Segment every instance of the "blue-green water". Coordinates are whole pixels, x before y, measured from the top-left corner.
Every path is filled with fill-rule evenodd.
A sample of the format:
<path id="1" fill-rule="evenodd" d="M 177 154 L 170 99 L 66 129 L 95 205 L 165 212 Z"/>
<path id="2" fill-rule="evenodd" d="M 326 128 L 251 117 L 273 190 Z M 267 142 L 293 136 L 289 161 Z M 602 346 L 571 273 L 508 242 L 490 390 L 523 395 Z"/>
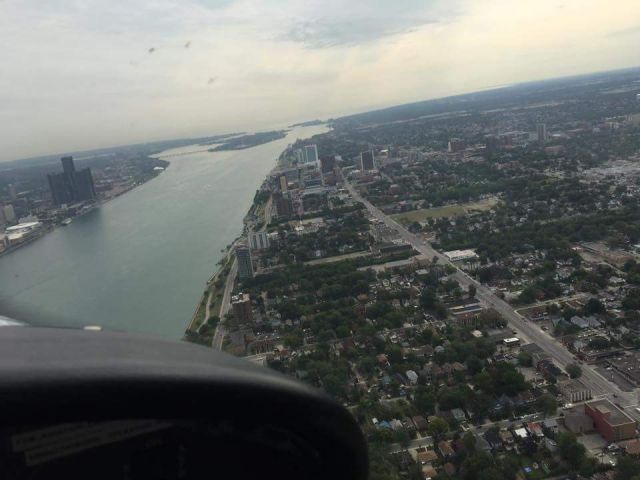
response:
<path id="1" fill-rule="evenodd" d="M 213 272 L 224 248 L 241 232 L 243 219 L 257 189 L 281 152 L 297 138 L 305 138 L 327 130 L 322 127 L 294 128 L 286 138 L 245 150 L 213 153 L 196 153 L 168 158 L 171 166 L 156 178 L 34 242 L 0 259 L 0 313 L 31 324 L 65 326 L 99 325 L 109 329 L 148 333 L 174 338 L 181 337 L 209 277 Z M 202 149 L 194 146 L 168 151 L 163 154 Z"/>

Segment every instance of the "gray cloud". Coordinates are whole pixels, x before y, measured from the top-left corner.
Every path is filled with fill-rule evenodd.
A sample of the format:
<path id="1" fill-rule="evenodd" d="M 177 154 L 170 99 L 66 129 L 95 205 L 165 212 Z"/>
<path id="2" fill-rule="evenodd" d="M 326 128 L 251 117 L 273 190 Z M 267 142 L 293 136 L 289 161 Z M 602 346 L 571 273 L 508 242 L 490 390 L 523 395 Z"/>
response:
<path id="1" fill-rule="evenodd" d="M 309 48 L 324 48 L 342 45 L 354 45 L 376 41 L 382 38 L 411 31 L 425 25 L 448 21 L 459 14 L 460 2 L 456 0 L 445 1 L 439 0 L 352 0 L 348 3 L 326 0 L 321 7 L 311 10 L 312 16 L 298 17 L 291 23 L 281 39 L 303 44 Z"/>

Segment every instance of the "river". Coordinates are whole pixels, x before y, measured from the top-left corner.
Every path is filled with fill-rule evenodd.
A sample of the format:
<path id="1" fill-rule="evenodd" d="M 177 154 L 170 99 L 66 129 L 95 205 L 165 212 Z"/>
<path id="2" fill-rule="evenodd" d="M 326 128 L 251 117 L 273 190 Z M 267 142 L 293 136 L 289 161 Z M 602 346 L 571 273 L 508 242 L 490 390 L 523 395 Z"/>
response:
<path id="1" fill-rule="evenodd" d="M 0 259 L 0 314 L 34 325 L 75 327 L 98 324 L 106 329 L 148 333 L 170 338 L 180 338 L 210 276 L 214 271 L 222 250 L 241 233 L 243 218 L 251 204 L 256 190 L 273 167 L 280 153 L 297 138 L 306 138 L 328 130 L 323 126 L 293 128 L 285 138 L 245 150 L 210 153 L 202 152 L 165 157 L 174 154 L 203 149 L 195 146 L 169 150 L 156 156 L 171 161 L 169 168 L 156 178 L 113 200 L 36 241 Z"/>

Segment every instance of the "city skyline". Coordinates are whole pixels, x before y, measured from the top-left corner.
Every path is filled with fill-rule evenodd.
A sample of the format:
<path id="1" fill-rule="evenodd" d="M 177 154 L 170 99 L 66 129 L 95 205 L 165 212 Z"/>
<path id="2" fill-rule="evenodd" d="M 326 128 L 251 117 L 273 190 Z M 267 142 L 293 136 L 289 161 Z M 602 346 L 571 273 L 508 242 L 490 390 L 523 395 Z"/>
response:
<path id="1" fill-rule="evenodd" d="M 256 130 L 290 122 L 343 115 L 394 105 L 522 82 L 637 66 L 635 51 L 640 32 L 636 19 L 640 17 L 640 5 L 630 1 L 619 2 L 613 10 L 605 1 L 531 2 L 421 2 L 410 0 L 392 5 L 380 1 L 313 3 L 302 5 L 245 1 L 166 1 L 159 4 L 124 5 L 96 0 L 89 5 L 71 5 L 3 2 L 0 6 L 0 38 L 5 46 L 1 58 L 13 67 L 0 81 L 2 104 L 0 119 L 12 141 L 0 155 L 2 161 L 55 153 L 238 130 Z M 47 143 L 33 141 L 46 135 Z"/>

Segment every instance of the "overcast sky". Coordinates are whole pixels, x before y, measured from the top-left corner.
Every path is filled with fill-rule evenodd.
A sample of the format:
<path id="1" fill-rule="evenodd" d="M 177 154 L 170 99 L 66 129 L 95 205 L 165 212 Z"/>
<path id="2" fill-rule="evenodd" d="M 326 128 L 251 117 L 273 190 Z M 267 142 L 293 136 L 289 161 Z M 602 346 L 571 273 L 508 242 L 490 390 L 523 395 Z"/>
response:
<path id="1" fill-rule="evenodd" d="M 150 2 L 131 0 L 0 0 L 0 160 L 154 140 L 265 128 L 287 122 L 334 116 L 518 82 L 640 65 L 640 0 L 287 0 L 161 0 Z"/>

